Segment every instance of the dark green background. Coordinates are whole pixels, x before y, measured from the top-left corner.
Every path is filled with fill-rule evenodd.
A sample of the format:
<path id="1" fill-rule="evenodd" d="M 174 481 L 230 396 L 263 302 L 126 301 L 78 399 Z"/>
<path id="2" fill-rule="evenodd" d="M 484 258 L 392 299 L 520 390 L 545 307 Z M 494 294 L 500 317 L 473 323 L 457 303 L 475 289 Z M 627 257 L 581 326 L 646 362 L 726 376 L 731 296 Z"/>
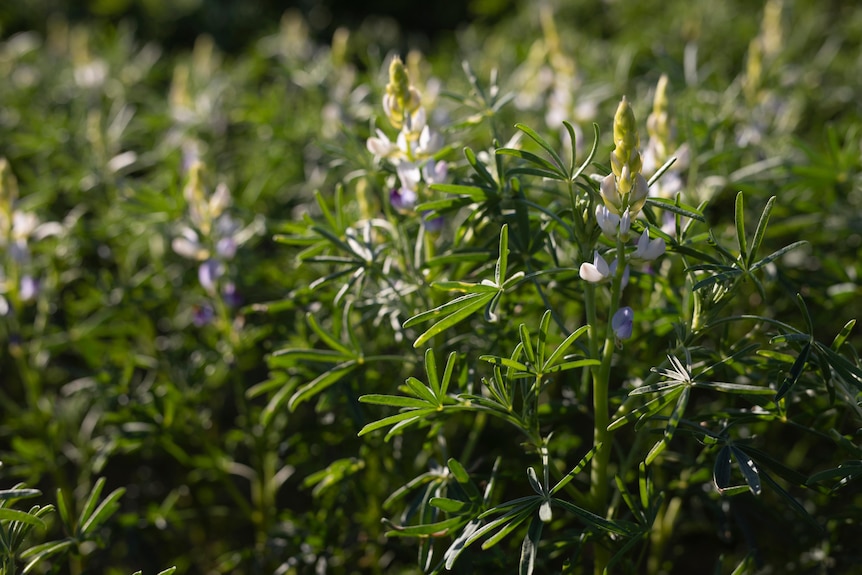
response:
<path id="1" fill-rule="evenodd" d="M 95 20 L 110 21 L 133 20 L 139 39 L 156 41 L 169 48 L 189 47 L 200 33 L 210 34 L 225 52 L 236 53 L 260 36 L 275 29 L 282 14 L 291 9 L 302 12 L 319 37 L 328 39 L 337 26 L 355 27 L 367 18 L 390 18 L 396 21 L 407 36 L 427 41 L 478 20 L 490 22 L 502 16 L 515 5 L 515 0 L 451 0 L 429 3 L 424 10 L 415 4 L 396 0 L 370 0 L 362 3 L 351 0 L 250 0 L 246 1 L 226 0 L 8 0 L 0 3 L 0 36 L 7 36 L 22 30 L 43 30 L 50 15 L 62 16 L 71 21 Z"/>

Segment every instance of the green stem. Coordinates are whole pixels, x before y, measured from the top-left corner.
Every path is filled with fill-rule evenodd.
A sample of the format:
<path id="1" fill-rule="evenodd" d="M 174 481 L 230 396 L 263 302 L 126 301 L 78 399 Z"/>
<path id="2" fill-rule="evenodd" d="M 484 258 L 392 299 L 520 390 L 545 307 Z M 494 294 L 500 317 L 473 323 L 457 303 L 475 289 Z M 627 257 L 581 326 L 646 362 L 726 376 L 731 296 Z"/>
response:
<path id="1" fill-rule="evenodd" d="M 609 473 L 610 457 L 612 450 L 613 432 L 608 430 L 610 414 L 609 409 L 609 388 L 610 370 L 614 352 L 615 340 L 611 319 L 613 313 L 618 309 L 622 288 L 622 281 L 626 268 L 625 249 L 622 239 L 617 238 L 617 269 L 612 279 L 611 290 L 611 297 L 601 353 L 601 364 L 592 370 L 593 380 L 594 446 L 599 446 L 592 461 L 591 470 L 591 497 L 595 512 L 603 517 L 608 513 L 609 493 Z M 595 549 L 594 573 L 601 575 L 605 570 L 610 557 L 610 551 L 598 544 Z M 598 357 L 598 339 L 596 330 L 591 330 L 590 342 L 592 357 Z M 595 326 L 595 300 L 585 299 L 591 326 Z"/>

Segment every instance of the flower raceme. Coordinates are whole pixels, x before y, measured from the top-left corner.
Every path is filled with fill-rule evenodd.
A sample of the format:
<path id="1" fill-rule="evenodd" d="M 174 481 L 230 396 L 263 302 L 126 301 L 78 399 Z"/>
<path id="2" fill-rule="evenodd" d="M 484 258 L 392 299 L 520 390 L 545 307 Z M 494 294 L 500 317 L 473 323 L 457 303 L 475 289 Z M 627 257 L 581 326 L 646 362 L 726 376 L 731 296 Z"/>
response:
<path id="1" fill-rule="evenodd" d="M 390 195 L 391 204 L 397 211 L 410 212 L 419 200 L 420 183 L 430 184 L 443 182 L 448 174 L 448 165 L 444 162 L 435 160 L 433 156 L 442 146 L 442 138 L 427 125 L 426 111 L 421 105 L 421 96 L 418 90 L 410 84 L 409 75 L 400 58 L 394 57 L 389 68 L 390 79 L 383 98 L 383 109 L 392 126 L 400 130 L 394 142 L 379 128 L 375 130 L 376 135 L 368 138 L 366 148 L 378 159 L 386 159 L 393 164 L 400 187 L 394 189 Z"/>
<path id="2" fill-rule="evenodd" d="M 614 120 L 614 141 L 615 147 L 610 157 L 612 173 L 602 179 L 600 189 L 604 204 L 613 214 L 622 214 L 627 208 L 632 218 L 636 217 L 642 208 L 647 198 L 649 190 L 648 184 L 642 173 L 642 159 L 638 149 L 639 137 L 633 112 L 626 98 L 623 97 L 617 109 Z"/>

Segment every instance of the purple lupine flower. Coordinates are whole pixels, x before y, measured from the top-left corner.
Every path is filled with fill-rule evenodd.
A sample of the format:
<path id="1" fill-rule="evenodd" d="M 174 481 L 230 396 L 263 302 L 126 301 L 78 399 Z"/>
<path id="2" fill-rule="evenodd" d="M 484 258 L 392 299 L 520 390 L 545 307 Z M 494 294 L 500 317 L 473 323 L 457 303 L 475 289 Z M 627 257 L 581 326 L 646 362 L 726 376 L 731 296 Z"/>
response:
<path id="1" fill-rule="evenodd" d="M 195 305 L 192 317 L 192 323 L 197 327 L 202 327 L 211 323 L 215 317 L 215 312 L 213 308 L 210 304 L 205 304 L 203 305 Z"/>
<path id="2" fill-rule="evenodd" d="M 391 190 L 390 195 L 390 204 L 399 212 L 409 211 L 413 209 L 418 199 L 415 191 L 408 189 L 400 189 L 396 188 Z"/>
<path id="3" fill-rule="evenodd" d="M 631 307 L 626 306 L 617 310 L 612 318 L 611 325 L 617 340 L 627 340 L 632 336 L 634 314 Z"/>
<path id="4" fill-rule="evenodd" d="M 423 224 L 426 230 L 431 233 L 439 233 L 442 229 L 445 223 L 445 219 L 442 215 L 435 218 L 430 217 L 430 212 L 423 212 L 422 216 L 423 218 Z"/>
<path id="5" fill-rule="evenodd" d="M 235 283 L 231 282 L 227 282 L 222 289 L 222 296 L 224 301 L 229 307 L 236 308 L 242 304 L 242 299 L 236 287 Z"/>

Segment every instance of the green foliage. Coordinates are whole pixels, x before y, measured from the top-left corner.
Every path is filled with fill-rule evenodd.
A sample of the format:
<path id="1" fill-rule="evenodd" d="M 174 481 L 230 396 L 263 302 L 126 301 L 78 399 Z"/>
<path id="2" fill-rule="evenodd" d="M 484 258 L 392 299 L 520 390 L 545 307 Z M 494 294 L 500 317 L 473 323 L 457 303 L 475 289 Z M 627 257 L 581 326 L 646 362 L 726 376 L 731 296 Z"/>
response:
<path id="1" fill-rule="evenodd" d="M 45 31 L 0 36 L 0 373 L 0 457 L 8 489 L 0 490 L 0 573 L 487 573 L 851 572 L 859 562 L 862 390 L 858 332 L 862 189 L 857 78 L 862 9 L 805 2 L 609 3 L 595 14 L 574 3 L 519 3 L 493 24 L 474 22 L 423 55 L 388 22 L 370 18 L 320 44 L 313 24 L 293 12 L 227 57 L 204 35 L 186 52 L 142 42 L 129 27 L 46 19 Z M 386 77 L 397 49 L 407 47 L 394 101 Z"/>

